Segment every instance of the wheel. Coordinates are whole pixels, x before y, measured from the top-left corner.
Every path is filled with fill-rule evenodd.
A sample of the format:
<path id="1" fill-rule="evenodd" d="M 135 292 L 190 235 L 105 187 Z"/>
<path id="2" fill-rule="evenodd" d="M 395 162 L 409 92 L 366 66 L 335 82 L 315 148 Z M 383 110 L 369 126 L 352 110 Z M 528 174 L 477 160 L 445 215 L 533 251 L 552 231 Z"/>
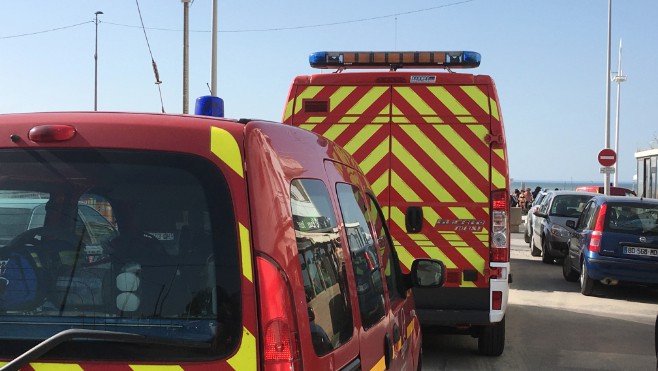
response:
<path id="1" fill-rule="evenodd" d="M 546 264 L 553 264 L 554 259 L 553 258 L 548 251 L 549 251 L 549 242 L 548 240 L 545 236 L 542 241 L 542 262 Z"/>
<path id="2" fill-rule="evenodd" d="M 578 281 L 579 277 L 579 276 L 578 272 L 574 270 L 571 264 L 571 259 L 569 253 L 567 253 L 563 260 L 562 264 L 563 270 L 563 275 L 565 280 L 570 282 L 574 282 Z"/>
<path id="3" fill-rule="evenodd" d="M 591 296 L 596 286 L 597 282 L 589 277 L 585 263 L 584 264 L 584 260 L 581 265 L 580 279 L 581 291 L 582 295 Z"/>
<path id="4" fill-rule="evenodd" d="M 524 240 L 526 243 L 530 243 L 532 234 L 532 231 L 530 226 L 527 226 L 529 227 L 525 229 L 524 236 Z"/>
<path id="5" fill-rule="evenodd" d="M 478 349 L 480 354 L 488 356 L 499 356 L 503 353 L 505 344 L 505 317 L 501 321 L 490 326 L 483 327 L 478 340 Z"/>
<path id="6" fill-rule="evenodd" d="M 542 251 L 538 248 L 537 247 L 534 242 L 534 239 L 531 235 L 530 242 L 530 250 L 531 256 L 537 257 L 541 256 Z"/>

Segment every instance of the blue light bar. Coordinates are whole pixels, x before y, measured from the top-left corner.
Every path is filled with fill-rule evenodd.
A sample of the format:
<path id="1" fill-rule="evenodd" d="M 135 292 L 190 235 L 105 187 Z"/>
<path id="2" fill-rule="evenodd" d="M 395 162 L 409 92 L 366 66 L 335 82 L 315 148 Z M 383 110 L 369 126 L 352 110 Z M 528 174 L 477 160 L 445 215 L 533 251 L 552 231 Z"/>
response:
<path id="1" fill-rule="evenodd" d="M 222 99 L 218 97 L 214 96 L 202 96 L 197 98 L 195 106 L 195 114 L 198 115 L 217 117 L 224 117 L 224 103 Z"/>
<path id="2" fill-rule="evenodd" d="M 425 51 L 403 52 L 330 52 L 325 51 L 313 53 L 309 56 L 309 62 L 312 68 L 327 69 L 368 68 L 386 68 L 394 70 L 400 68 L 438 68 L 451 69 L 472 68 L 479 67 L 481 60 L 481 56 L 479 53 L 470 51 Z"/>

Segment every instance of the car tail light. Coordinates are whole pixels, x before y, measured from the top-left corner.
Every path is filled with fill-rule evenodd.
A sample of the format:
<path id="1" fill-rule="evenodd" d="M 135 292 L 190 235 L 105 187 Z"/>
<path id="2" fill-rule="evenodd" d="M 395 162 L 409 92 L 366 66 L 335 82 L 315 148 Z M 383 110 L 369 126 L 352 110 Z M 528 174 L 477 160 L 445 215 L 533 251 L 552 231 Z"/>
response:
<path id="1" fill-rule="evenodd" d="M 502 291 L 493 291 L 492 294 L 492 309 L 495 310 L 501 310 L 502 308 L 502 300 L 503 294 L 502 296 Z"/>
<path id="2" fill-rule="evenodd" d="M 285 370 L 302 370 L 299 350 L 299 342 L 291 295 L 288 284 L 282 275 L 274 264 L 262 257 L 258 257 L 257 262 L 259 294 L 260 328 L 264 370 L 272 371 Z"/>
<path id="3" fill-rule="evenodd" d="M 600 246 L 601 238 L 603 230 L 605 217 L 607 209 L 607 204 L 604 203 L 600 208 L 598 213 L 597 218 L 594 229 L 591 235 L 590 240 L 589 246 L 588 248 L 590 252 L 594 252 L 598 253 L 600 250 Z"/>
<path id="4" fill-rule="evenodd" d="M 509 207 L 508 203 L 509 195 L 505 189 L 492 192 L 491 234 L 491 261 L 496 262 L 508 262 L 509 260 L 508 213 Z"/>

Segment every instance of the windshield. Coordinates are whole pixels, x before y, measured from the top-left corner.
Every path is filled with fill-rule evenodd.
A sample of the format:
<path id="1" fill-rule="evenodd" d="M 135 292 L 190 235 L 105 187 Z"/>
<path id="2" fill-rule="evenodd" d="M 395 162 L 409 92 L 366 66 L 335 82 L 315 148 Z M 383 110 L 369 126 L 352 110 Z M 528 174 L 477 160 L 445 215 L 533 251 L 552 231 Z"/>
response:
<path id="1" fill-rule="evenodd" d="M 239 293 L 240 277 L 233 210 L 225 179 L 209 161 L 187 155 L 145 152 L 75 150 L 0 151 L 0 356 L 12 358 L 54 334 L 72 328 L 140 334 L 149 337 L 212 344 L 213 355 L 230 353 L 241 334 Z M 108 344 L 86 340 L 83 353 L 71 341 L 54 349 L 58 358 L 114 358 L 149 359 L 153 344 L 111 344 L 133 350 L 107 352 Z M 184 358 L 200 350 L 172 346 L 170 351 L 152 353 L 159 358 Z"/>
<path id="2" fill-rule="evenodd" d="M 593 197 L 590 195 L 556 195 L 552 203 L 549 212 L 550 216 L 578 218 L 583 210 L 585 205 Z"/>

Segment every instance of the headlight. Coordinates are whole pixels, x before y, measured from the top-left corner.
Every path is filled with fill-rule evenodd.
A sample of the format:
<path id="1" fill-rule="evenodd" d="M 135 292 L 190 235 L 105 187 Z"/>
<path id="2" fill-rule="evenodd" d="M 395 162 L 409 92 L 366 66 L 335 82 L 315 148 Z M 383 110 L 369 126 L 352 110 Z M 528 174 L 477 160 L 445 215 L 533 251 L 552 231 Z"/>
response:
<path id="1" fill-rule="evenodd" d="M 568 230 L 562 226 L 558 225 L 552 225 L 550 231 L 551 234 L 556 237 L 567 238 L 568 238 L 570 234 Z"/>

